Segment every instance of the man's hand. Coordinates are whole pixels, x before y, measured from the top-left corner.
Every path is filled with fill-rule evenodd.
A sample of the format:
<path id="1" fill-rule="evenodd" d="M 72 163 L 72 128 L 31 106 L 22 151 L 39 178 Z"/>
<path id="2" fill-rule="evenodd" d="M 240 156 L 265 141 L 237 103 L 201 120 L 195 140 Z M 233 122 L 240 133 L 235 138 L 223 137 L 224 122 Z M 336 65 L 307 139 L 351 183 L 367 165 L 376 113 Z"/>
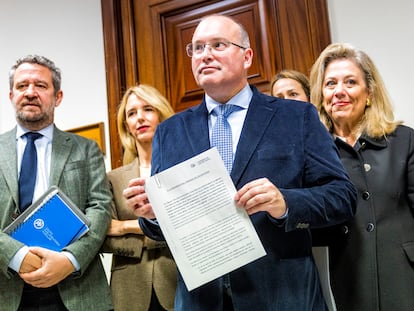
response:
<path id="1" fill-rule="evenodd" d="M 40 268 L 34 271 L 30 272 L 23 272 L 19 273 L 20 277 L 27 283 L 35 287 L 43 288 L 47 288 L 52 286 L 58 283 L 64 279 L 69 275 L 75 271 L 75 269 L 70 261 L 64 254 L 43 248 L 37 247 L 30 248 L 30 252 L 33 256 L 37 256 L 41 258 L 42 264 Z"/>
<path id="2" fill-rule="evenodd" d="M 42 263 L 42 258 L 29 251 L 23 260 L 20 268 L 19 273 L 23 273 L 32 272 L 36 270 L 41 267 Z"/>
<path id="3" fill-rule="evenodd" d="M 262 211 L 269 213 L 273 218 L 279 218 L 285 215 L 287 207 L 286 208 L 286 203 L 281 193 L 277 187 L 266 178 L 262 178 L 250 182 L 245 185 L 236 193 L 235 200 L 238 206 L 245 209 L 249 215 Z"/>
<path id="4" fill-rule="evenodd" d="M 144 178 L 137 178 L 130 180 L 128 187 L 123 191 L 123 195 L 126 199 L 128 207 L 133 211 L 136 216 L 150 219 L 154 219 L 155 217 L 151 204 L 149 203 L 147 195 L 144 188 L 145 180 Z"/>

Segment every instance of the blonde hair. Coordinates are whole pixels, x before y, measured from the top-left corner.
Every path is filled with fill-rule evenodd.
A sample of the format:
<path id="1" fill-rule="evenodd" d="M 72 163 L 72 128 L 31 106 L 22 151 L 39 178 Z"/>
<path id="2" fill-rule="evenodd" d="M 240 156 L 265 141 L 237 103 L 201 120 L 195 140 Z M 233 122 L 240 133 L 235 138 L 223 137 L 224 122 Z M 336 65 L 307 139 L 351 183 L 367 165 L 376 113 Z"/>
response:
<path id="1" fill-rule="evenodd" d="M 331 120 L 325 110 L 323 105 L 324 99 L 322 93 L 326 68 L 332 61 L 340 59 L 346 59 L 352 61 L 360 68 L 363 73 L 371 105 L 366 108 L 357 133 L 364 133 L 369 136 L 375 138 L 383 137 L 393 132 L 398 125 L 402 123 L 401 121 L 395 121 L 392 104 L 382 79 L 375 65 L 369 56 L 364 52 L 355 48 L 352 45 L 344 43 L 334 43 L 326 47 L 312 66 L 310 74 L 311 96 L 311 101 L 316 107 L 319 113 L 321 120 L 331 133 L 333 133 L 333 125 Z"/>
<path id="2" fill-rule="evenodd" d="M 140 84 L 129 88 L 124 94 L 121 100 L 117 115 L 117 119 L 118 131 L 121 142 L 124 149 L 123 161 L 123 165 L 128 164 L 135 160 L 138 156 L 135 138 L 128 130 L 126 122 L 126 107 L 128 99 L 132 94 L 136 95 L 139 99 L 144 101 L 155 108 L 159 115 L 160 123 L 174 114 L 174 111 L 166 98 L 155 88 L 151 86 L 143 84 Z"/>

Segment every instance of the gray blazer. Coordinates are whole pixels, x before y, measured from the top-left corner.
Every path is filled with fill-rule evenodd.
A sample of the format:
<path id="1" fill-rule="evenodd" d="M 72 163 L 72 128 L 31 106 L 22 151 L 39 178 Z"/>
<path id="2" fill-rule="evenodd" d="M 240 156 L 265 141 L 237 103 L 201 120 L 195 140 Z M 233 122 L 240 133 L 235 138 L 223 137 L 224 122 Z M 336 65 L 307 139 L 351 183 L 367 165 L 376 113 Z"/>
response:
<path id="1" fill-rule="evenodd" d="M 55 127 L 52 145 L 50 184 L 59 186 L 87 216 L 91 222 L 89 233 L 64 249 L 72 253 L 80 265 L 80 271 L 68 277 L 58 284 L 59 292 L 66 307 L 70 310 L 108 310 L 112 309 L 110 292 L 103 267 L 98 253 L 107 231 L 110 220 L 110 209 L 111 195 L 106 177 L 103 156 L 95 142 L 73 134 L 61 131 Z M 0 136 L 0 229 L 4 229 L 12 221 L 14 216 L 19 210 L 16 139 L 16 128 Z M 9 261 L 23 245 L 0 231 L 0 299 L 1 303 L 0 310 L 17 310 L 21 297 L 24 283 L 17 273 L 8 268 Z"/>

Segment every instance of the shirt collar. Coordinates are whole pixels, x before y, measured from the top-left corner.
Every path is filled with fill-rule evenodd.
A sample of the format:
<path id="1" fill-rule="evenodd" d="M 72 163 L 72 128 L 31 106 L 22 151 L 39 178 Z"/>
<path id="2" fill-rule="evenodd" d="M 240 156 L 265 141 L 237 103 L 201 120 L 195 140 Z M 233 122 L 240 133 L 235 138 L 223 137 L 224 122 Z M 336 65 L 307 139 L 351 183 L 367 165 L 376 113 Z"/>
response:
<path id="1" fill-rule="evenodd" d="M 351 146 L 356 150 L 358 150 L 362 147 L 370 146 L 370 148 L 381 149 L 387 147 L 387 141 L 385 137 L 383 136 L 378 138 L 374 138 L 370 137 L 365 134 L 363 134 L 358 137 L 356 141 L 355 146 Z M 335 135 L 334 134 L 335 141 L 341 144 L 347 144 L 345 138 Z"/>
<path id="2" fill-rule="evenodd" d="M 41 134 L 45 137 L 46 137 L 48 141 L 52 141 L 54 128 L 54 124 L 53 123 L 48 126 L 38 131 L 35 131 Z M 31 131 L 29 130 L 18 124 L 17 123 L 16 138 L 17 139 L 23 136 L 26 133 Z"/>
<path id="3" fill-rule="evenodd" d="M 227 102 L 224 104 L 230 104 L 238 106 L 244 109 L 247 109 L 250 103 L 253 93 L 249 85 L 247 83 L 246 86 L 238 93 L 234 96 Z M 207 109 L 209 113 L 210 114 L 218 104 L 223 104 L 216 101 L 206 94 L 205 95 L 205 100 Z"/>

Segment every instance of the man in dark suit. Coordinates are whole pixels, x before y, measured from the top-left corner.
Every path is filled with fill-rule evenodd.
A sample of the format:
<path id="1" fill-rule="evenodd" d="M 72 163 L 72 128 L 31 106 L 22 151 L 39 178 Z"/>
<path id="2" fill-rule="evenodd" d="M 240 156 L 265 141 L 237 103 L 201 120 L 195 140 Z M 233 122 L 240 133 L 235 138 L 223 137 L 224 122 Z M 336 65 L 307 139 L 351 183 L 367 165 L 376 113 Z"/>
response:
<path id="1" fill-rule="evenodd" d="M 98 310 L 112 310 L 110 289 L 98 253 L 109 225 L 111 195 L 106 178 L 103 156 L 95 142 L 57 129 L 54 124 L 54 109 L 62 102 L 61 79 L 60 71 L 53 62 L 44 57 L 35 55 L 19 59 L 10 71 L 10 99 L 16 111 L 17 126 L 9 132 L 0 135 L 0 228 L 4 229 L 22 210 L 22 195 L 19 195 L 19 174 L 28 167 L 21 167 L 21 162 L 28 139 L 25 132 L 41 133 L 35 143 L 37 154 L 37 166 L 28 168 L 36 176 L 34 189 L 33 200 L 40 196 L 49 186 L 56 185 L 84 212 L 91 222 L 90 231 L 84 236 L 58 252 L 39 247 L 28 247 L 4 233 L 0 232 L 0 310 Z"/>
<path id="2" fill-rule="evenodd" d="M 174 116 L 159 125 L 153 141 L 152 173 L 160 172 L 210 148 L 212 144 L 211 136 L 217 118 L 212 111 L 219 105 L 235 105 L 240 107 L 227 118 L 232 131 L 234 158 L 231 177 L 238 191 L 234 199 L 239 207 L 247 211 L 266 251 L 267 255 L 220 278 L 189 292 L 180 276 L 176 293 L 175 310 L 207 311 L 216 310 L 326 310 L 318 275 L 311 251 L 312 245 L 310 229 L 340 223 L 354 215 L 356 192 L 342 166 L 332 139 L 322 124 L 314 107 L 308 103 L 284 100 L 267 96 L 258 92 L 256 88 L 248 85 L 247 72 L 252 63 L 253 53 L 245 29 L 229 17 L 214 15 L 203 19 L 196 28 L 192 41 L 187 47 L 187 53 L 192 59 L 192 71 L 197 82 L 205 91 L 205 97 L 201 104 Z M 133 179 L 124 193 L 130 207 L 140 219 L 140 225 L 145 233 L 155 239 L 162 239 L 163 237 L 145 193 L 143 179 Z"/>

